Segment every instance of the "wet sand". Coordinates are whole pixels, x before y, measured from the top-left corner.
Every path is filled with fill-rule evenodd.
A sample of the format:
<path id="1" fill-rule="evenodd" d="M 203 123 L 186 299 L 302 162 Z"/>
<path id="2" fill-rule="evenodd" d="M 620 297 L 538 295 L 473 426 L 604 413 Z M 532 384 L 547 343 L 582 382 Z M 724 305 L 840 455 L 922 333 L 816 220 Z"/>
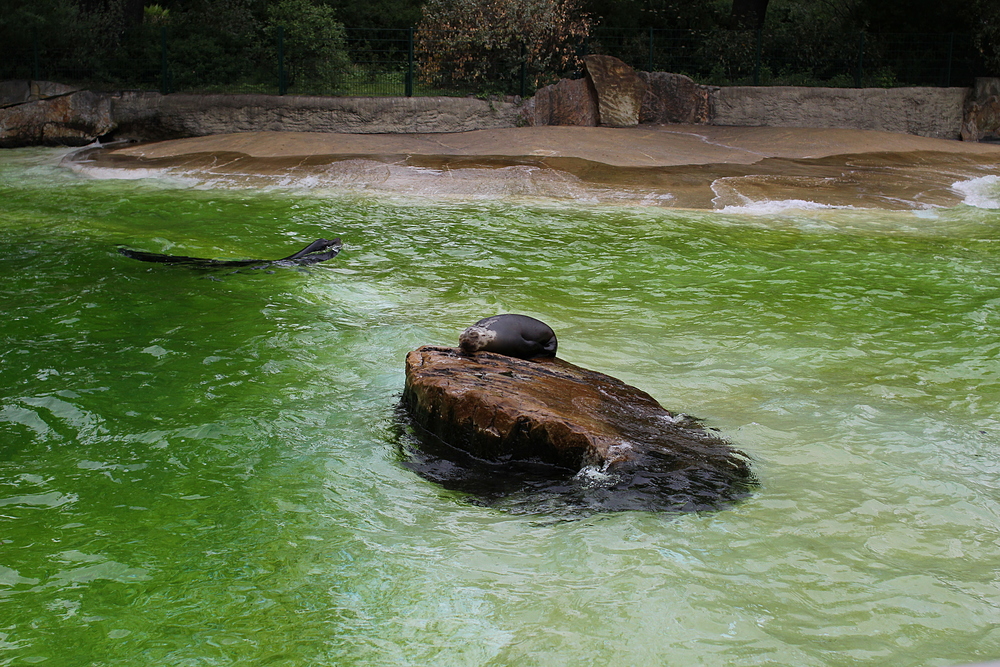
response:
<path id="1" fill-rule="evenodd" d="M 827 205 L 856 205 L 880 208 L 912 208 L 927 205 L 952 205 L 961 200 L 951 187 L 958 179 L 1000 172 L 1000 146 L 883 132 L 837 129 L 722 127 L 692 125 L 662 125 L 631 128 L 537 127 L 498 129 L 449 134 L 346 134 L 259 132 L 173 140 L 87 153 L 89 168 L 154 168 L 246 185 L 287 183 L 289 178 L 318 178 L 333 187 L 447 196 L 536 196 L 702 208 L 713 208 L 764 199 L 800 199 Z"/>

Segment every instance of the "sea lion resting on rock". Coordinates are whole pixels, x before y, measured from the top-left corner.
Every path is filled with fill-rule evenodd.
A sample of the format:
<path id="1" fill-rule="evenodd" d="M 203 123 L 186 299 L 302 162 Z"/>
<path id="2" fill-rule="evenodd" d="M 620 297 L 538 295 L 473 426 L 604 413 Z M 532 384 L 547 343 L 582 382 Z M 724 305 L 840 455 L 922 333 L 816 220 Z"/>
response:
<path id="1" fill-rule="evenodd" d="M 127 257 L 148 262 L 185 265 L 204 268 L 245 267 L 257 265 L 276 264 L 290 264 L 309 265 L 328 260 L 336 256 L 342 247 L 341 239 L 337 238 L 332 240 L 318 239 L 299 251 L 287 257 L 272 260 L 256 259 L 234 260 L 223 260 L 170 255 L 133 250 L 125 248 L 119 248 L 119 253 Z"/>
<path id="2" fill-rule="evenodd" d="M 548 325 L 532 317 L 516 314 L 502 314 L 480 320 L 464 331 L 459 338 L 459 346 L 464 353 L 469 354 L 482 350 L 524 359 L 536 357 L 555 357 L 557 349 L 556 335 Z"/>

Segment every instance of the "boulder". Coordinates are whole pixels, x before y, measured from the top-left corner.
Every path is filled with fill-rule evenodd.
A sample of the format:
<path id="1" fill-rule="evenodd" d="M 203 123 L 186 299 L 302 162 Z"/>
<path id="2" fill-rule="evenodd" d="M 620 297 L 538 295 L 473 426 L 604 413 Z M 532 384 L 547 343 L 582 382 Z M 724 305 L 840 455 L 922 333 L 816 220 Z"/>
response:
<path id="1" fill-rule="evenodd" d="M 539 89 L 526 107 L 527 124 L 535 126 L 556 125 L 585 126 L 595 126 L 599 125 L 597 93 L 591 80 L 587 77 L 578 79 L 563 79 L 556 83 Z"/>
<path id="2" fill-rule="evenodd" d="M 5 148 L 38 145 L 54 145 L 83 146 L 110 132 L 115 126 L 111 118 L 111 100 L 106 96 L 88 91 L 80 91 L 64 95 L 0 108 L 0 147 Z"/>
<path id="3" fill-rule="evenodd" d="M 1000 78 L 990 77 L 988 78 L 977 78 L 973 92 L 965 107 L 961 131 L 961 140 L 976 142 L 986 140 L 991 141 L 1000 140 Z"/>
<path id="4" fill-rule="evenodd" d="M 603 509 L 696 510 L 715 507 L 746 495 L 755 483 L 746 456 L 692 418 L 668 412 L 648 394 L 617 379 L 555 358 L 525 360 L 484 351 L 467 356 L 456 348 L 425 346 L 408 353 L 402 405 L 421 448 L 436 454 L 413 467 L 442 483 L 458 481 L 479 463 L 487 466 L 488 473 L 479 475 L 495 486 L 510 464 L 534 464 L 532 488 L 540 488 L 536 481 L 539 469 L 552 480 L 559 492 Z M 506 494 L 522 492 L 526 483 L 522 475 Z M 553 495 L 552 487 L 545 487 L 548 499 Z"/>
<path id="5" fill-rule="evenodd" d="M 69 94 L 80 90 L 81 88 L 55 82 L 27 80 L 0 81 L 0 107 L 35 101 Z"/>
<path id="6" fill-rule="evenodd" d="M 665 124 L 669 123 L 706 124 L 710 122 L 710 88 L 696 83 L 691 79 L 683 75 L 665 72 L 638 72 L 638 76 L 644 81 L 646 88 L 641 107 L 639 122 Z"/>
<path id="7" fill-rule="evenodd" d="M 600 124 L 611 127 L 629 127 L 637 125 L 646 89 L 645 83 L 632 68 L 620 60 L 611 56 L 601 55 L 589 55 L 584 58 L 586 70 L 597 92 Z"/>

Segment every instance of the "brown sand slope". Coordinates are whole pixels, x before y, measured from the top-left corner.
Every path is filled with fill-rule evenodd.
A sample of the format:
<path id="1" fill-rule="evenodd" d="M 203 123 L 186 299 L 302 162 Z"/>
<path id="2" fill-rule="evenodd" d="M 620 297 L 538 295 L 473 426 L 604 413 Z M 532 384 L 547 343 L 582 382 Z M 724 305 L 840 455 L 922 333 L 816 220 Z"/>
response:
<path id="1" fill-rule="evenodd" d="M 676 207 L 711 208 L 770 199 L 801 199 L 823 204 L 902 209 L 931 205 L 953 205 L 962 199 L 951 187 L 957 181 L 984 174 L 1000 174 L 1000 146 L 920 137 L 886 132 L 836 129 L 719 127 L 687 125 L 666 125 L 629 128 L 551 127 L 510 128 L 447 134 L 352 134 L 260 132 L 179 139 L 88 154 L 93 166 L 121 168 L 149 167 L 173 169 L 242 185 L 273 184 L 279 176 L 318 176 L 331 186 L 438 196 L 555 197 L 610 203 L 649 203 Z"/>
<path id="2" fill-rule="evenodd" d="M 135 157 L 157 158 L 209 152 L 238 152 L 254 157 L 349 155 L 503 156 L 568 157 L 622 167 L 645 167 L 714 164 L 750 164 L 768 157 L 796 159 L 863 153 L 934 152 L 989 157 L 1000 161 L 1000 146 L 929 138 L 885 132 L 838 129 L 723 127 L 692 125 L 651 125 L 634 128 L 572 127 L 554 126 L 498 129 L 446 134 L 348 134 L 260 132 L 181 139 L 119 149 L 116 153 Z"/>

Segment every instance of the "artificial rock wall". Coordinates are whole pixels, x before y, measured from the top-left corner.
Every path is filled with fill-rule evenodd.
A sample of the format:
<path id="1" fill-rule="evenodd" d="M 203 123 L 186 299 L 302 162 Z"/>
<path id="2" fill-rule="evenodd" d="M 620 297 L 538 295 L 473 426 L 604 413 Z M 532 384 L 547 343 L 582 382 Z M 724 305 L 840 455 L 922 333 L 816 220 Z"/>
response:
<path id="1" fill-rule="evenodd" d="M 240 95 L 200 95 L 139 92 L 99 93 L 51 83 L 22 81 L 0 82 L 0 147 L 43 145 L 86 145 L 99 138 L 145 141 L 250 131 L 301 131 L 343 133 L 441 133 L 531 125 L 567 125 L 627 127 L 642 123 L 866 129 L 970 141 L 1000 139 L 1000 79 L 979 79 L 975 88 L 946 88 L 855 89 L 790 87 L 717 87 L 700 85 L 679 74 L 638 72 L 609 56 L 588 56 L 585 77 L 541 88 L 532 99 L 487 100 L 449 97 L 373 98 Z"/>
<path id="2" fill-rule="evenodd" d="M 531 125 L 600 125 L 621 127 L 645 123 L 684 123 L 736 126 L 838 128 L 887 131 L 937 138 L 978 141 L 995 135 L 1000 114 L 1000 79 L 979 79 L 975 89 L 914 87 L 905 88 L 737 87 L 701 86 L 685 76 L 661 72 L 637 72 L 610 56 L 588 56 L 585 60 L 586 77 L 570 87 L 566 80 L 539 90 L 522 111 L 522 117 Z M 596 108 L 596 114 L 560 114 L 561 109 Z"/>

